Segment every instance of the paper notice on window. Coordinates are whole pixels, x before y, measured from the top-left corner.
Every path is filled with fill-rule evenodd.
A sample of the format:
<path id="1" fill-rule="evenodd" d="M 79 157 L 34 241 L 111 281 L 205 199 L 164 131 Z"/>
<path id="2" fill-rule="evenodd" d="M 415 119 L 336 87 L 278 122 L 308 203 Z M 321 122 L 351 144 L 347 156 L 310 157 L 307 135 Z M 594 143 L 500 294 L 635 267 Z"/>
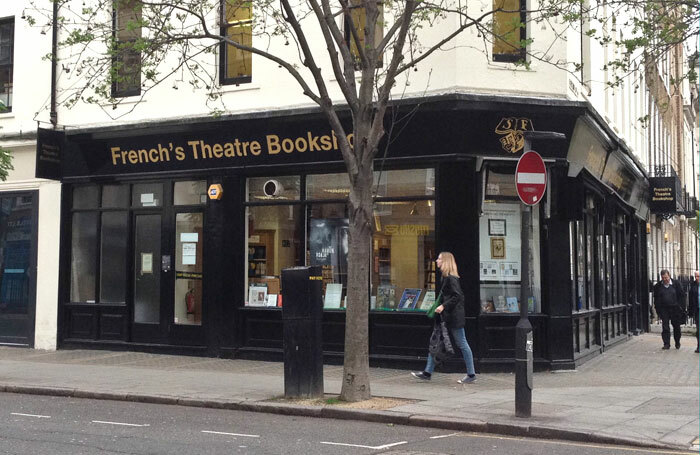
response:
<path id="1" fill-rule="evenodd" d="M 181 233 L 180 236 L 180 241 L 183 242 L 198 242 L 198 233 L 194 232 L 195 233 Z"/>
<path id="2" fill-rule="evenodd" d="M 153 253 L 141 253 L 141 274 L 153 274 Z"/>
<path id="3" fill-rule="evenodd" d="M 182 243 L 182 265 L 195 265 L 196 263 L 197 243 Z"/>
<path id="4" fill-rule="evenodd" d="M 143 207 L 147 207 L 156 206 L 156 201 L 153 193 L 145 193 L 140 195 L 140 197 L 141 203 Z"/>

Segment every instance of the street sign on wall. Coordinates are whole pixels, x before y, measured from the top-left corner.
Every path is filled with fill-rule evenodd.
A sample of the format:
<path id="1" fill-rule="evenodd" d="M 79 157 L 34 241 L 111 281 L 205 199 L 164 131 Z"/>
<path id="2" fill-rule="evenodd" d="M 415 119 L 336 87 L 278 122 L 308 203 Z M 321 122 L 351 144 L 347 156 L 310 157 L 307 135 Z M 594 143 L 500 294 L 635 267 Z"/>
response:
<path id="1" fill-rule="evenodd" d="M 546 189 L 547 181 L 546 167 L 540 155 L 534 151 L 528 151 L 521 156 L 517 164 L 515 176 L 517 193 L 523 203 L 529 205 L 534 205 L 539 203 Z"/>

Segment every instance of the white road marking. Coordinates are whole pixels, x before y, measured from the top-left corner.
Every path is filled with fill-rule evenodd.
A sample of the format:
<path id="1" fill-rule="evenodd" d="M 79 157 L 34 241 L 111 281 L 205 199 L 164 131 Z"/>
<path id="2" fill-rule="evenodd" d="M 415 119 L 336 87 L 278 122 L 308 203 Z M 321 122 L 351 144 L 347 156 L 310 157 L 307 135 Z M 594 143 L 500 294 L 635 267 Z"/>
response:
<path id="1" fill-rule="evenodd" d="M 19 413 L 11 413 L 11 415 L 22 416 L 28 417 L 45 418 L 51 418 L 51 416 L 42 415 L 38 415 Z"/>
<path id="2" fill-rule="evenodd" d="M 438 439 L 445 438 L 457 435 L 460 433 L 452 433 L 450 434 L 434 436 L 430 437 L 430 439 Z"/>
<path id="3" fill-rule="evenodd" d="M 232 433 L 224 432 L 213 431 L 205 430 L 200 431 L 203 433 L 215 434 L 232 436 L 245 437 L 257 438 L 261 437 L 259 435 L 243 434 Z"/>
<path id="4" fill-rule="evenodd" d="M 373 446 L 353 444 L 321 441 L 320 443 L 322 444 L 342 446 L 364 448 L 376 450 L 380 450 L 400 445 L 407 444 L 407 441 L 403 441 L 395 443 L 387 444 L 379 446 Z"/>
<path id="5" fill-rule="evenodd" d="M 136 424 L 119 422 L 105 421 L 93 420 L 92 423 L 106 424 L 115 425 L 125 426 L 138 427 L 148 427 L 151 425 L 147 424 Z"/>

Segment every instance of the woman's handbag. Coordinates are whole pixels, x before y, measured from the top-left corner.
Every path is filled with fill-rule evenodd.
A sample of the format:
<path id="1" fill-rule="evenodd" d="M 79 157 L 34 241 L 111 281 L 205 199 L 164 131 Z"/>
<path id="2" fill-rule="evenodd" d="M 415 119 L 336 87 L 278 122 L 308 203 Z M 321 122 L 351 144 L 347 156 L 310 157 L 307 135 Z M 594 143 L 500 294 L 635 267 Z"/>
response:
<path id="1" fill-rule="evenodd" d="M 428 318 L 433 318 L 435 315 L 435 309 L 439 306 L 441 305 L 441 299 L 442 293 L 441 291 L 433 304 L 430 308 L 427 313 Z"/>
<path id="2" fill-rule="evenodd" d="M 438 317 L 434 323 L 433 331 L 430 338 L 429 345 L 429 353 L 432 355 L 436 365 L 440 365 L 442 363 L 454 353 L 454 349 L 450 338 L 448 329 L 445 323 Z"/>

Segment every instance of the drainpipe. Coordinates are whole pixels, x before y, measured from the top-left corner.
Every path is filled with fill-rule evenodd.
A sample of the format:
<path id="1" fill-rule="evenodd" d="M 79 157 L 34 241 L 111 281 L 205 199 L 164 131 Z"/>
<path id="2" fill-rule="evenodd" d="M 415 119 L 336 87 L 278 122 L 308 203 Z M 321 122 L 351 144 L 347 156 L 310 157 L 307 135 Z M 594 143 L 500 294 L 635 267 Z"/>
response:
<path id="1" fill-rule="evenodd" d="M 52 44 L 51 73 L 51 89 L 50 112 L 50 121 L 55 130 L 57 124 L 56 90 L 57 68 L 58 24 L 58 1 L 53 1 Z"/>

